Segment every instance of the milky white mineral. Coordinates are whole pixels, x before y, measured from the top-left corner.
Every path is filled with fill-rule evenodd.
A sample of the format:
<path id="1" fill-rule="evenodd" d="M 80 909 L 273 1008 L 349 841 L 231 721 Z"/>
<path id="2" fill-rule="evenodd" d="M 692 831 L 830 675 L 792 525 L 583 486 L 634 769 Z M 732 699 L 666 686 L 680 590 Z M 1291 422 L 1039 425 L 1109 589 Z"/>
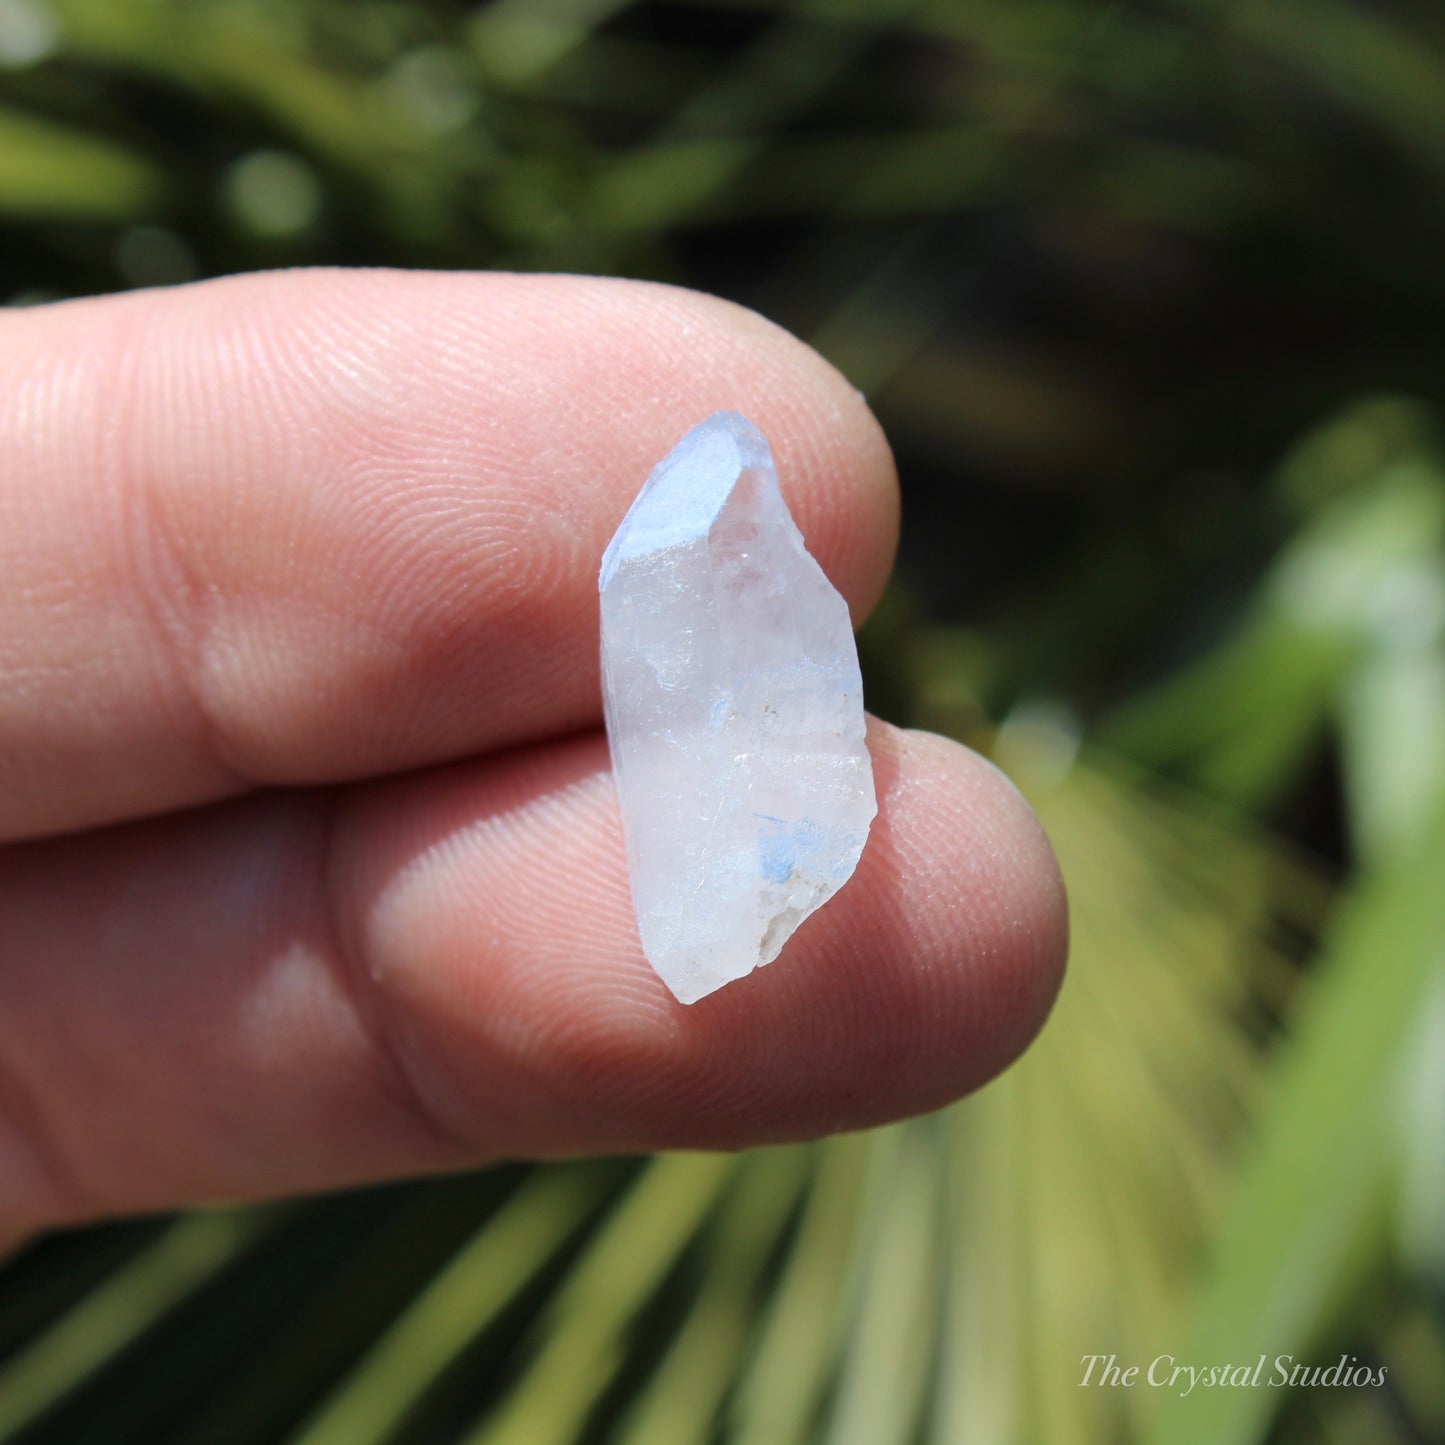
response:
<path id="1" fill-rule="evenodd" d="M 599 579 L 605 716 L 625 835 L 632 893 L 644 954 L 679 1001 L 690 1003 L 774 960 L 798 925 L 849 880 L 877 810 L 856 649 L 846 604 L 808 551 L 780 493 L 768 444 L 754 425 L 735 413 L 719 412 L 697 426 L 655 467 L 603 555 Z"/>

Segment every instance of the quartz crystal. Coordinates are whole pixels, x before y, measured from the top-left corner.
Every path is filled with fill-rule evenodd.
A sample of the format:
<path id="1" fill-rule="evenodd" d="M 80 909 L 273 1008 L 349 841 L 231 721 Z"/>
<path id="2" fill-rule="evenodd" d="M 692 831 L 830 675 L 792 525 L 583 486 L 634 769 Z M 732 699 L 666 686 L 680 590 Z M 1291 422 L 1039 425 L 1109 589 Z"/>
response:
<path id="1" fill-rule="evenodd" d="M 693 428 L 652 472 L 603 555 L 599 580 L 605 717 L 625 834 L 632 893 L 644 954 L 676 997 L 687 1004 L 775 959 L 794 930 L 845 883 L 857 865 L 876 807 L 871 761 L 866 745 L 860 671 L 847 606 L 808 551 L 782 497 L 767 442 L 757 428 L 736 413 L 720 412 Z"/>

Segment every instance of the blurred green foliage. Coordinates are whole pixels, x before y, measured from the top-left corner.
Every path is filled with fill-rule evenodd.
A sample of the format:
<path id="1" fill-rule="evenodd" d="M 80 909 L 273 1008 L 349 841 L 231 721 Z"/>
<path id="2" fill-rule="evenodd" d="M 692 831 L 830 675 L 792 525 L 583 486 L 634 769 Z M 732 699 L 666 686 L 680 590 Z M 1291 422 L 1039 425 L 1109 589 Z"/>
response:
<path id="1" fill-rule="evenodd" d="M 940 1116 L 803 1149 L 507 1170 L 308 1203 L 109 1226 L 36 1242 L 0 1270 L 0 1438 L 30 1441 L 524 1441 L 734 1442 L 1415 1441 L 1445 1438 L 1445 471 L 1438 406 L 1445 369 L 1445 11 L 1424 0 L 582 0 L 0 0 L 0 295 L 24 302 L 277 265 L 324 263 L 571 269 L 663 277 L 732 295 L 808 337 L 868 393 L 896 446 L 907 501 L 901 577 L 861 639 L 874 709 L 985 748 L 1026 788 L 1055 840 L 1075 909 L 1072 975 L 1044 1038 L 1006 1078 Z M 1083 1355 L 1250 1364 L 1261 1353 L 1387 1367 L 1382 1389 L 1083 1390 Z"/>

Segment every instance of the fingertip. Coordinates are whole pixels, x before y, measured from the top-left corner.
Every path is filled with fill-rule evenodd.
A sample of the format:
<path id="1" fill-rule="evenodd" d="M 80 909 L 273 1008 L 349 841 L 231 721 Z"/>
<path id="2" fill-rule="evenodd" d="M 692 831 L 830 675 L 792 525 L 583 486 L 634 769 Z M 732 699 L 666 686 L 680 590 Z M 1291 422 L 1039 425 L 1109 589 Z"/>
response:
<path id="1" fill-rule="evenodd" d="M 986 759 L 951 739 L 870 720 L 869 738 L 880 808 L 855 876 L 836 898 L 798 931 L 792 956 L 785 950 L 773 980 L 766 969 L 737 989 L 737 1007 L 745 1007 L 743 988 L 776 989 L 780 998 L 758 997 L 753 1010 L 776 1009 L 811 1019 L 814 1104 L 820 1115 L 856 1128 L 938 1108 L 981 1086 L 1014 1062 L 1043 1026 L 1059 989 L 1067 950 L 1067 907 L 1057 863 L 1037 817 L 1014 785 Z"/>
<path id="2" fill-rule="evenodd" d="M 1062 982 L 1068 950 L 1068 906 L 1062 877 L 1051 845 L 1033 809 L 1010 778 L 987 758 L 955 741 L 930 732 L 877 725 L 869 734 L 875 757 L 895 752 L 893 814 L 903 822 L 892 833 L 898 853 L 895 866 L 914 880 L 919 951 L 938 960 L 945 977 L 943 990 L 963 1012 L 958 1021 L 979 1043 L 964 1085 L 974 1088 L 973 1067 L 986 1078 L 1006 1067 L 1026 1048 L 1046 1021 Z"/>
<path id="3" fill-rule="evenodd" d="M 995 768 L 954 742 L 873 723 L 869 729 L 880 808 L 857 871 L 836 897 L 805 922 L 776 962 L 690 1006 L 677 1005 L 642 956 L 627 890 L 616 807 L 600 738 L 580 739 L 432 781 L 423 795 L 398 787 L 359 830 L 371 897 L 370 952 L 391 1007 L 407 1021 L 411 1050 L 441 1082 L 450 1116 L 484 1148 L 541 1153 L 669 1147 L 739 1147 L 871 1125 L 938 1107 L 983 1084 L 1017 1057 L 1041 1026 L 1059 986 L 1067 935 L 1063 891 L 1051 850 L 1027 804 Z M 427 821 L 402 827 L 397 806 Z"/>
<path id="4" fill-rule="evenodd" d="M 10 321 L 0 376 L 0 432 L 12 420 L 5 459 L 13 541 L 0 547 L 17 604 L 0 608 L 0 678 L 18 671 L 1 718 L 11 745 L 0 769 L 0 834 L 28 837 L 183 806 L 257 784 L 337 782 L 582 729 L 598 722 L 596 569 L 607 542 L 654 465 L 698 422 L 719 409 L 742 411 L 769 437 L 783 490 L 810 549 L 861 620 L 881 592 L 893 559 L 899 517 L 895 471 L 882 432 L 854 388 L 808 346 L 758 315 L 717 298 L 657 284 L 587 277 L 331 270 L 254 275 L 49 308 Z M 27 598 L 65 597 L 42 617 Z"/>

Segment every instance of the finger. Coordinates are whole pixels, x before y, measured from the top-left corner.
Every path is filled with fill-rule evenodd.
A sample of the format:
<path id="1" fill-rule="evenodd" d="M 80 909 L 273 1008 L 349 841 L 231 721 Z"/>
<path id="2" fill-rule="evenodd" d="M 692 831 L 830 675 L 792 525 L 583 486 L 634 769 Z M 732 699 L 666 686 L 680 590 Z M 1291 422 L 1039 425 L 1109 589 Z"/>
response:
<path id="1" fill-rule="evenodd" d="M 0 1057 L 4 1062 L 0 1217 L 28 1221 L 298 1190 L 498 1158 L 680 1146 L 739 1146 L 867 1125 L 940 1105 L 989 1078 L 1021 1050 L 1044 1016 L 1058 984 L 1065 943 L 1064 901 L 1050 850 L 1026 806 L 999 773 L 954 743 L 872 725 L 880 810 L 854 879 L 795 935 L 776 962 L 689 1008 L 676 1003 L 642 958 L 629 902 L 617 811 L 603 741 L 595 734 L 359 789 L 330 804 L 318 793 L 261 794 L 172 818 L 11 849 L 0 870 Z"/>
<path id="2" fill-rule="evenodd" d="M 884 582 L 896 536 L 896 488 L 888 450 L 866 405 L 814 352 L 751 312 L 700 294 L 640 283 L 569 277 L 319 271 L 272 274 L 13 313 L 0 326 L 0 773 L 0 838 L 59 831 L 220 797 L 254 783 L 302 783 L 366 776 L 590 725 L 598 719 L 596 572 L 603 547 L 653 463 L 698 419 L 725 406 L 752 416 L 774 445 L 783 487 L 811 549 L 861 616 Z"/>

